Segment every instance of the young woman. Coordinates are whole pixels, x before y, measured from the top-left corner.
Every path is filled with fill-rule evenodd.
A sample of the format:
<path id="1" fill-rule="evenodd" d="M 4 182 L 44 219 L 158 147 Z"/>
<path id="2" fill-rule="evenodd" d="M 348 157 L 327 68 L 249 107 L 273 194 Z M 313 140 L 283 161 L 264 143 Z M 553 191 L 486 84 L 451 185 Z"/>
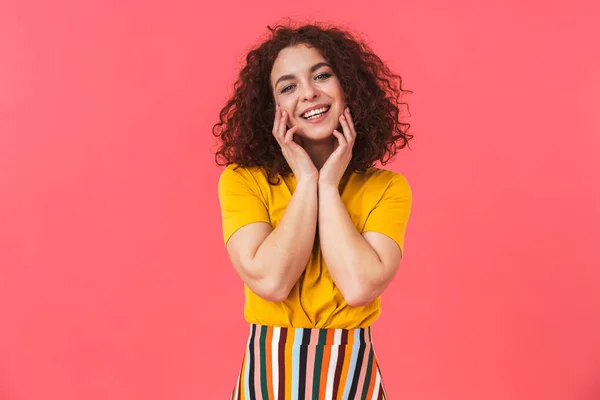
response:
<path id="1" fill-rule="evenodd" d="M 399 121 L 401 82 L 368 47 L 342 29 L 308 25 L 297 28 L 281 26 L 270 28 L 271 37 L 247 55 L 246 63 L 235 86 L 235 93 L 222 110 L 213 131 L 221 143 L 216 157 L 219 165 L 226 165 L 218 183 L 225 244 L 232 263 L 245 285 L 246 300 L 244 314 L 250 326 L 250 334 L 239 377 L 232 394 L 232 399 L 386 399 L 382 377 L 372 345 L 370 326 L 380 315 L 380 297 L 399 268 L 412 199 L 409 184 L 401 174 L 373 166 L 378 161 L 383 165 L 413 137 L 407 133 L 409 125 Z"/>

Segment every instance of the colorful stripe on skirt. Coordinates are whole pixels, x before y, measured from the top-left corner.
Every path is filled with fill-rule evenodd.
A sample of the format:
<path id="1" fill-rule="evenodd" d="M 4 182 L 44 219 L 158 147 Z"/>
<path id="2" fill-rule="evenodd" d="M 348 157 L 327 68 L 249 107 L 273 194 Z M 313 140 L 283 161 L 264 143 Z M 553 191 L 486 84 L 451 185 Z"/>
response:
<path id="1" fill-rule="evenodd" d="M 373 349 L 370 328 L 347 329 L 317 329 L 273 327 L 251 324 L 247 347 L 238 380 L 232 394 L 232 400 L 338 400 L 367 399 L 372 400 L 387 399 L 376 356 Z"/>

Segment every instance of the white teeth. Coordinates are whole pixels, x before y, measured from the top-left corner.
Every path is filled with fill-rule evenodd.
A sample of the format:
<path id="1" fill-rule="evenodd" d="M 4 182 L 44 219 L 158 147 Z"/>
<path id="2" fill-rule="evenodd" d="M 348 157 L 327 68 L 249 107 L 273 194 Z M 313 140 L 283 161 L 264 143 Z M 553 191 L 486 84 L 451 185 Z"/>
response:
<path id="1" fill-rule="evenodd" d="M 312 110 L 301 115 L 301 117 L 305 118 L 306 119 L 311 119 L 311 117 L 315 117 L 319 115 L 328 111 L 329 107 L 328 105 L 327 107 L 323 107 L 318 109 Z"/>

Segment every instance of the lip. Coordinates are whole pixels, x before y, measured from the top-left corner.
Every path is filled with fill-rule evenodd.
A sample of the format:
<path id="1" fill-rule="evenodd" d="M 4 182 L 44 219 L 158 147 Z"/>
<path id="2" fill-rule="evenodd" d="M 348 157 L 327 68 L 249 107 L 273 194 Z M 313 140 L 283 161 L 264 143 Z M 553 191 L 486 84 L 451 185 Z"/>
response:
<path id="1" fill-rule="evenodd" d="M 303 118 L 301 118 L 304 123 L 315 124 L 317 124 L 328 118 L 331 107 L 328 111 L 315 118 L 309 119 L 308 120 Z"/>
<path id="2" fill-rule="evenodd" d="M 307 112 L 324 107 L 331 107 L 331 105 L 327 104 L 320 104 L 313 106 L 306 109 L 299 114 L 299 117 Z"/>

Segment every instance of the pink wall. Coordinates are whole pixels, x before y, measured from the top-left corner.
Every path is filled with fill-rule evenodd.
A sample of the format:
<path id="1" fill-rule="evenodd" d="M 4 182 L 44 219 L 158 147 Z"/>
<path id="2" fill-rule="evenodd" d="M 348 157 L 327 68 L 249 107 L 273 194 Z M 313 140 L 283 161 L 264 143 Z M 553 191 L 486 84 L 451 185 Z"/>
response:
<path id="1" fill-rule="evenodd" d="M 449 1 L 349 2 L 341 0 L 291 2 L 272 1 L 250 2 L 144 1 L 24 1 L 0 2 L 0 400 L 77 399 L 226 399 L 237 374 L 247 333 L 242 313 L 242 286 L 228 262 L 222 243 L 216 185 L 220 170 L 213 164 L 211 127 L 229 91 L 244 52 L 265 30 L 265 25 L 287 16 L 347 23 L 366 34 L 379 54 L 404 76 L 413 115 L 414 150 L 403 154 L 389 167 L 406 174 L 414 189 L 414 208 L 402 270 L 384 298 L 384 313 L 374 332 L 390 399 L 433 400 L 507 399 L 586 400 L 600 399 L 600 251 L 595 241 L 600 237 L 600 113 L 599 11 L 593 1 Z"/>

